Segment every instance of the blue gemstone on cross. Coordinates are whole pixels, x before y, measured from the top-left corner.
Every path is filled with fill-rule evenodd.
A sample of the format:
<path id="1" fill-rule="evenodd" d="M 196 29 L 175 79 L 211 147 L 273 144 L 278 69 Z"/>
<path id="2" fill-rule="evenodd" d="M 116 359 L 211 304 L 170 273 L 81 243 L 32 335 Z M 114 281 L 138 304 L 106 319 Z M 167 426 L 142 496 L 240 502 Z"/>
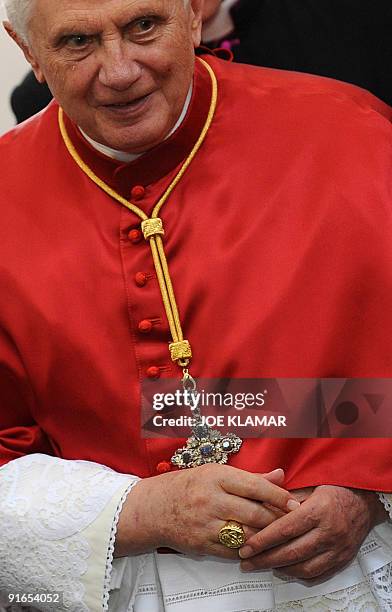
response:
<path id="1" fill-rule="evenodd" d="M 207 457 L 212 455 L 214 451 L 214 446 L 211 444 L 205 444 L 200 447 L 200 452 L 202 456 Z"/>

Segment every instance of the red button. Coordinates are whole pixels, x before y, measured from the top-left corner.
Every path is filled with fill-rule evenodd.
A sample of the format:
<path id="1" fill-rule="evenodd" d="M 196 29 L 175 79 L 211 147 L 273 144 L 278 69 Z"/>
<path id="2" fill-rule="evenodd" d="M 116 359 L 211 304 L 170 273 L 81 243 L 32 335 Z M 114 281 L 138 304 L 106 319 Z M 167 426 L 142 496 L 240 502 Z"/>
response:
<path id="1" fill-rule="evenodd" d="M 151 379 L 156 379 L 160 377 L 160 372 L 159 368 L 155 366 L 150 366 L 146 371 L 147 377 Z"/>
<path id="2" fill-rule="evenodd" d="M 142 186 L 136 186 L 132 188 L 131 193 L 131 200 L 140 200 L 144 197 L 145 193 L 145 188 Z"/>
<path id="3" fill-rule="evenodd" d="M 128 234 L 128 237 L 130 241 L 134 244 L 136 244 L 140 243 L 143 237 L 142 233 L 140 230 L 136 229 L 132 229 Z"/>
<path id="4" fill-rule="evenodd" d="M 161 461 L 163 462 L 158 463 L 156 467 L 156 472 L 159 474 L 163 474 L 171 471 L 172 467 L 170 463 L 166 461 Z"/>
<path id="5" fill-rule="evenodd" d="M 139 322 L 138 327 L 139 332 L 143 333 L 147 333 L 151 332 L 153 325 L 151 321 L 149 320 L 143 320 Z"/>
<path id="6" fill-rule="evenodd" d="M 138 287 L 142 287 L 146 285 L 148 278 L 147 274 L 146 274 L 142 272 L 137 272 L 139 273 L 136 273 L 134 278 L 135 280 L 135 282 Z"/>

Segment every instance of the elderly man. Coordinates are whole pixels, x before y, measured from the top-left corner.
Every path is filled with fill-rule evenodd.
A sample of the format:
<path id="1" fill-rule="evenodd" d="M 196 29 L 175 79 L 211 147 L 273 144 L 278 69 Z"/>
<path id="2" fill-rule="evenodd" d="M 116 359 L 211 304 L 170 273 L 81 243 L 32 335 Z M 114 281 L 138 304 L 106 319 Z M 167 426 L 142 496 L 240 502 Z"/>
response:
<path id="1" fill-rule="evenodd" d="M 7 0 L 7 30 L 24 52 L 39 81 L 48 83 L 55 99 L 46 111 L 1 138 L 2 180 L 0 351 L 0 589 L 5 603 L 59 611 L 136 610 L 208 610 L 391 609 L 392 526 L 388 519 L 392 445 L 389 439 L 256 439 L 240 442 L 235 436 L 218 437 L 219 452 L 211 452 L 213 431 L 193 430 L 204 447 L 196 462 L 191 440 L 147 439 L 141 435 L 141 381 L 175 378 L 187 388 L 198 377 L 388 377 L 391 373 L 392 308 L 390 211 L 392 134 L 390 109 L 366 92 L 328 80 L 230 64 L 212 56 L 194 57 L 200 40 L 202 0 Z"/>

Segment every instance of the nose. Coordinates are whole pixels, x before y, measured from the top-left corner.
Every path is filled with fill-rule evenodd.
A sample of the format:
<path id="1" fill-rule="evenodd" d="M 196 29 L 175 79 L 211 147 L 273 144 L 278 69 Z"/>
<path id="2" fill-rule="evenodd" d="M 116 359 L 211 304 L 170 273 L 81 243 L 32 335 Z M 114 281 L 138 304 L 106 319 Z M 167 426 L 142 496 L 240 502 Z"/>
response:
<path id="1" fill-rule="evenodd" d="M 102 47 L 101 52 L 99 75 L 99 82 L 106 87 L 119 91 L 125 91 L 140 78 L 142 71 L 140 64 L 131 55 L 130 50 L 126 48 L 125 41 L 111 41 Z"/>

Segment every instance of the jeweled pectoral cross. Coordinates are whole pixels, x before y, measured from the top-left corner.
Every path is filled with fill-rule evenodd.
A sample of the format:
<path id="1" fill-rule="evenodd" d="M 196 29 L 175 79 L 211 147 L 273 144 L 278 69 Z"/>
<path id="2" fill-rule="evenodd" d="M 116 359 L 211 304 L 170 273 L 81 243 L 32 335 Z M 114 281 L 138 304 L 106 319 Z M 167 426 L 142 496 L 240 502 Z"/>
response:
<path id="1" fill-rule="evenodd" d="M 182 382 L 183 388 L 190 400 L 190 407 L 194 416 L 194 424 L 192 428 L 192 436 L 188 438 L 185 446 L 178 449 L 171 459 L 172 464 L 182 469 L 196 467 L 206 464 L 214 463 L 221 464 L 226 464 L 230 455 L 238 452 L 242 446 L 242 441 L 239 437 L 232 433 L 224 435 L 218 430 L 212 428 L 203 422 L 203 420 L 198 402 L 196 400 L 197 391 L 196 382 L 186 370 Z"/>

